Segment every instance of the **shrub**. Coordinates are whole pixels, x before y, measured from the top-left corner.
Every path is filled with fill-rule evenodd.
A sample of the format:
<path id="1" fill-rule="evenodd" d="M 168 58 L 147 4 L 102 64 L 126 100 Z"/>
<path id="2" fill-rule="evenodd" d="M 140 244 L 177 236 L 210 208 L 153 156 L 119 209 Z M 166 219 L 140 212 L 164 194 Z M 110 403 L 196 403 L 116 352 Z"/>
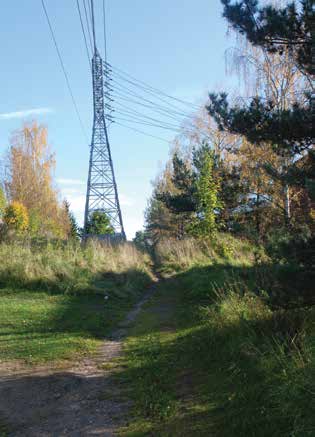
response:
<path id="1" fill-rule="evenodd" d="M 5 208 L 4 217 L 4 221 L 8 228 L 19 232 L 23 232 L 27 230 L 29 223 L 29 219 L 28 212 L 25 206 L 21 202 L 14 201 Z"/>

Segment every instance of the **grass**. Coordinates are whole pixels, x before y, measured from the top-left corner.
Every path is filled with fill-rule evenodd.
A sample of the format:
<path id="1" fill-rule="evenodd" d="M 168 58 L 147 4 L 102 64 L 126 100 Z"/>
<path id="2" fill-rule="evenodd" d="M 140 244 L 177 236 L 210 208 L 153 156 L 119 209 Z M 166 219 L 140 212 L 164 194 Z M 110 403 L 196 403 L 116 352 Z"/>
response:
<path id="1" fill-rule="evenodd" d="M 285 309 L 277 306 L 269 296 L 284 271 L 266 261 L 262 252 L 253 248 L 249 243 L 221 235 L 217 241 L 200 243 L 192 240 L 180 242 L 164 242 L 158 247 L 157 257 L 160 269 L 164 276 L 151 300 L 144 307 L 125 342 L 125 356 L 113 364 L 115 376 L 126 390 L 123 394 L 133 399 L 133 410 L 130 423 L 119 433 L 125 437 L 148 436 L 197 436 L 248 437 L 281 436 L 302 437 L 315 435 L 315 408 L 313 400 L 315 393 L 315 343 L 314 308 Z M 22 360 L 30 364 L 75 359 L 79 355 L 92 354 L 104 338 L 137 300 L 145 287 L 151 282 L 150 261 L 144 254 L 137 252 L 132 245 L 105 247 L 92 244 L 84 249 L 74 246 L 38 248 L 0 245 L 0 357 L 1 361 Z M 6 431 L 0 417 L 0 434 Z M 260 262 L 259 267 L 254 266 L 254 259 Z M 111 371 L 112 365 L 103 369 Z"/>
<path id="2" fill-rule="evenodd" d="M 267 300 L 255 292 L 254 281 L 256 270 L 250 267 L 251 260 L 247 259 L 243 266 L 239 260 L 233 262 L 229 256 L 217 258 L 216 251 L 206 264 L 204 254 L 198 254 L 203 261 L 200 265 L 186 257 L 180 272 L 178 259 L 171 258 L 164 270 L 177 272 L 161 282 L 157 293 L 142 313 L 125 344 L 126 356 L 120 379 L 128 383 L 130 396 L 134 401 L 133 421 L 121 431 L 121 436 L 227 436 L 281 436 L 302 437 L 315 435 L 315 406 L 313 401 L 315 393 L 315 333 L 313 309 L 286 310 L 272 308 Z M 171 251 L 178 253 L 183 248 L 174 248 L 175 242 Z"/>
<path id="3" fill-rule="evenodd" d="M 246 240 L 239 240 L 228 234 L 219 234 L 219 236 L 213 240 L 197 240 L 192 238 L 178 241 L 168 240 L 161 241 L 156 248 L 156 254 L 157 262 L 161 270 L 164 274 L 180 272 L 188 269 L 193 266 L 207 266 L 215 264 L 223 264 L 238 265 L 242 266 L 247 265 L 251 265 L 256 254 L 261 252 Z"/>
<path id="4" fill-rule="evenodd" d="M 74 246 L 37 248 L 29 247 L 9 246 L 2 244 L 0 248 L 1 262 L 0 271 L 0 361 L 19 360 L 29 363 L 48 362 L 73 359 L 79 355 L 94 353 L 102 340 L 134 304 L 151 281 L 149 258 L 139 252 L 131 245 L 112 247 L 105 247 L 93 244 L 84 249 Z"/>

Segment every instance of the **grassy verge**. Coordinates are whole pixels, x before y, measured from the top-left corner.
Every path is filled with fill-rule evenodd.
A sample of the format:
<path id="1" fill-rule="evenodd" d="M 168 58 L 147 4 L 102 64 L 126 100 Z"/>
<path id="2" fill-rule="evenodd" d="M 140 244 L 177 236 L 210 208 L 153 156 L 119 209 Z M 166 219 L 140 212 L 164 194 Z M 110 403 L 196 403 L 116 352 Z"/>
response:
<path id="1" fill-rule="evenodd" d="M 92 245 L 84 249 L 68 246 L 61 248 L 51 247 L 41 248 L 10 246 L 1 245 L 0 288 L 0 361 L 21 360 L 30 363 L 71 359 L 78 355 L 93 353 L 100 344 L 102 340 L 134 304 L 151 281 L 149 260 L 130 245 L 111 248 Z"/>
<path id="2" fill-rule="evenodd" d="M 315 390 L 315 343 L 314 310 L 273 310 L 262 297 L 253 292 L 255 288 L 249 260 L 242 266 L 238 259 L 235 263 L 227 255 L 226 259 L 208 259 L 208 264 L 190 266 L 175 274 L 161 283 L 158 292 L 138 321 L 126 343 L 126 363 L 120 377 L 130 384 L 130 395 L 134 401 L 134 413 L 132 422 L 120 433 L 124 436 L 237 436 L 311 436 L 315 434 L 315 410 L 313 401 Z M 165 268 L 172 272 L 173 266 L 170 262 Z"/>

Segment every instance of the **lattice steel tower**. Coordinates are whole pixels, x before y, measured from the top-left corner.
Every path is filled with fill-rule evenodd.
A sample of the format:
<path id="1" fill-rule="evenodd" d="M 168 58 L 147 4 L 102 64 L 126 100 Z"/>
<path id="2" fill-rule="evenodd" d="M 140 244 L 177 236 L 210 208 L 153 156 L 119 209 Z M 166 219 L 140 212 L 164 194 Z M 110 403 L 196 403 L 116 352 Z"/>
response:
<path id="1" fill-rule="evenodd" d="M 106 121 L 105 108 L 108 108 L 108 103 L 104 102 L 108 95 L 105 87 L 109 88 L 107 81 L 106 67 L 95 45 L 92 61 L 93 92 L 94 114 L 88 176 L 84 223 L 85 236 L 87 233 L 87 226 L 92 213 L 95 211 L 100 211 L 106 213 L 115 231 L 116 237 L 120 237 L 124 240 L 126 239 L 119 202 L 117 186 L 115 178 L 107 129 Z"/>

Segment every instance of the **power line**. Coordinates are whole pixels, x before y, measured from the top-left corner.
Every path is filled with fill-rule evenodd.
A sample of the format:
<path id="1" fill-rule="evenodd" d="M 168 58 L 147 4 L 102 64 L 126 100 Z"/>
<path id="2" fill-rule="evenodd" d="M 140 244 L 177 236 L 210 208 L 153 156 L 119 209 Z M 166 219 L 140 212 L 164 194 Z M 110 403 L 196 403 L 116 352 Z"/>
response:
<path id="1" fill-rule="evenodd" d="M 115 101 L 120 100 L 135 104 L 149 109 L 155 112 L 159 113 L 164 116 L 169 112 L 168 110 L 162 107 L 157 107 L 153 104 L 146 104 L 130 98 L 130 97 L 124 95 L 120 95 L 120 93 L 116 91 L 115 92 L 113 95 Z"/>
<path id="2" fill-rule="evenodd" d="M 165 126 L 173 127 L 177 129 L 178 128 L 178 124 L 176 125 L 166 120 L 163 120 L 151 117 L 147 115 L 142 114 L 141 112 L 129 110 L 130 109 L 121 108 L 123 109 L 114 110 L 114 112 L 120 114 L 135 118 L 136 120 L 145 121 L 162 124 Z"/>
<path id="3" fill-rule="evenodd" d="M 172 114 L 170 110 L 162 107 L 157 107 L 151 104 L 147 104 L 143 103 L 140 101 L 132 99 L 130 97 L 120 93 L 121 92 L 114 91 L 113 97 L 114 97 L 113 101 L 114 101 L 119 105 L 133 110 L 133 108 L 131 108 L 119 102 L 119 100 L 134 104 L 142 107 L 147 108 L 154 112 L 158 113 L 164 117 L 168 117 L 172 118 L 176 121 L 181 122 L 182 120 L 182 116 L 180 119 L 178 115 Z M 188 118 L 190 117 L 185 117 Z"/>
<path id="4" fill-rule="evenodd" d="M 94 0 L 91 0 L 90 6 L 91 10 L 92 29 L 93 38 L 94 48 L 94 54 L 96 51 L 96 42 L 95 27 L 94 10 Z"/>
<path id="5" fill-rule="evenodd" d="M 125 115 L 137 118 L 137 122 L 140 118 L 140 121 L 148 121 L 144 119 L 150 118 L 152 121 L 153 119 L 137 111 L 130 107 L 124 105 L 117 101 L 117 99 L 126 101 L 130 103 L 134 103 L 138 105 L 143 106 L 151 110 L 160 114 L 164 117 L 167 115 L 160 110 L 153 107 L 153 106 L 140 103 L 132 99 L 118 96 L 114 95 L 116 104 L 122 107 L 123 111 L 114 110 L 115 112 L 120 113 L 125 112 L 124 116 Z M 171 125 L 168 121 L 162 120 L 154 120 L 161 126 L 157 126 L 153 124 L 145 123 L 154 127 L 162 127 L 161 124 L 164 124 L 163 128 L 167 128 L 172 127 L 173 130 L 179 131 L 183 129 L 186 132 L 193 134 L 195 133 L 194 128 L 196 128 L 195 124 L 193 119 L 189 121 L 191 122 L 190 127 L 182 127 L 180 124 L 184 121 L 179 119 L 172 116 L 179 124 L 178 126 Z M 199 128 L 200 131 L 204 136 L 209 137 L 209 132 L 204 131 Z M 133 115 L 135 114 L 139 114 L 141 116 Z M 112 116 L 115 118 L 115 115 Z"/>
<path id="6" fill-rule="evenodd" d="M 161 102 L 167 105 L 174 110 L 175 110 L 179 113 L 184 114 L 186 117 L 187 115 L 182 112 L 182 109 L 177 106 L 176 106 L 158 95 L 157 94 L 157 93 L 150 90 L 148 90 L 142 87 L 127 79 L 122 78 L 122 76 L 118 75 L 118 80 L 123 80 L 128 83 L 134 86 L 136 86 L 142 90 L 155 98 L 159 99 Z M 126 86 L 122 85 L 114 78 L 113 81 L 114 82 L 119 86 L 124 88 L 130 91 Z"/>
<path id="7" fill-rule="evenodd" d="M 183 116 L 188 118 L 189 114 L 163 106 L 151 100 L 146 98 L 123 86 L 113 81 L 115 84 L 115 86 L 118 86 L 118 90 L 114 89 L 114 93 L 123 94 L 124 97 L 129 95 L 138 99 L 142 102 L 142 101 L 147 103 L 156 108 L 158 108 L 166 112 L 171 112 L 175 115 Z"/>
<path id="8" fill-rule="evenodd" d="M 153 118 L 147 115 L 140 112 L 129 106 L 124 105 L 117 101 L 117 103 L 115 100 L 115 106 L 117 105 L 119 110 L 120 109 L 121 109 L 127 113 L 129 112 L 130 114 L 146 118 L 153 119 Z M 184 120 L 182 119 L 180 119 L 170 114 L 159 113 L 158 111 L 158 114 L 160 114 L 165 118 L 169 118 L 173 121 L 177 121 L 175 122 L 180 123 Z"/>
<path id="9" fill-rule="evenodd" d="M 86 22 L 87 24 L 88 33 L 90 45 L 91 51 L 93 54 L 93 47 L 91 34 L 90 29 L 90 21 L 88 17 L 88 14 L 86 6 L 86 2 L 87 1 L 83 0 L 84 9 Z"/>
<path id="10" fill-rule="evenodd" d="M 115 101 L 115 107 L 117 104 L 118 108 L 120 107 L 126 111 L 131 113 L 134 114 L 146 117 L 148 117 L 148 116 L 134 109 L 134 108 L 124 104 L 116 100 Z M 164 112 L 157 109 L 154 110 L 152 107 L 152 112 L 155 112 L 165 118 L 168 118 L 177 122 L 177 123 L 181 123 L 183 120 L 183 119 L 173 115 L 174 114 L 168 113 L 164 113 Z"/>
<path id="11" fill-rule="evenodd" d="M 62 58 L 60 51 L 58 47 L 57 43 L 51 23 L 49 17 L 47 10 L 45 6 L 44 0 L 41 0 L 42 6 L 49 26 L 51 35 L 57 52 L 61 67 L 65 78 L 70 95 L 77 115 L 81 128 L 87 142 L 88 142 L 88 140 L 84 126 L 74 97 L 70 84 L 67 72 L 66 71 Z"/>
<path id="12" fill-rule="evenodd" d="M 105 0 L 103 0 L 103 22 L 104 40 L 104 59 L 106 63 L 107 61 L 107 46 L 106 29 L 106 9 Z"/>
<path id="13" fill-rule="evenodd" d="M 123 70 L 119 68 L 114 66 L 107 62 L 107 65 L 110 66 L 113 70 L 117 70 L 120 74 L 125 76 L 130 79 L 137 84 L 150 90 L 176 101 L 185 105 L 187 105 L 191 108 L 200 109 L 200 107 L 190 102 L 175 97 L 168 94 L 163 91 L 148 84 L 132 76 L 128 73 L 124 72 Z"/>
<path id="14" fill-rule="evenodd" d="M 178 131 L 180 130 L 183 119 L 179 119 L 180 115 L 190 121 L 190 128 L 184 128 L 186 132 L 194 133 L 195 121 L 192 115 L 190 115 L 172 110 L 164 106 L 158 105 L 150 100 L 145 99 L 141 96 L 128 89 L 128 91 L 114 90 L 113 88 L 114 93 L 113 95 L 115 103 L 123 109 L 115 112 L 125 115 L 129 117 L 133 117 L 133 121 L 137 122 L 141 121 L 142 123 L 144 120 L 146 125 L 150 125 L 154 127 L 168 128 Z M 134 109 L 119 102 L 119 100 L 127 101 L 128 103 L 132 103 L 149 109 L 153 112 L 160 114 L 163 118 L 170 118 L 179 124 L 179 126 L 172 124 L 168 120 L 155 119 L 135 110 Z M 209 132 L 200 132 L 207 137 L 209 137 Z M 128 94 L 137 98 L 137 101 L 127 96 Z M 158 123 L 159 125 L 147 122 L 151 119 L 154 123 Z M 149 104 L 142 103 L 144 101 L 149 102 Z"/>
<path id="15" fill-rule="evenodd" d="M 138 124 L 147 126 L 154 127 L 161 129 L 167 130 L 175 132 L 180 132 L 180 129 L 175 127 L 174 128 L 157 124 L 150 123 L 146 121 L 137 121 L 131 118 L 115 117 L 115 120 L 113 121 L 117 120 L 135 123 Z"/>
<path id="16" fill-rule="evenodd" d="M 87 0 L 88 4 L 89 13 L 91 21 L 92 23 L 92 16 L 91 1 L 93 0 Z"/>
<path id="17" fill-rule="evenodd" d="M 115 122 L 115 124 L 131 130 L 144 135 L 147 136 L 160 140 L 169 144 L 171 142 L 163 138 L 159 137 L 148 133 L 141 130 L 137 129 L 136 128 L 125 125 L 119 122 Z"/>
<path id="18" fill-rule="evenodd" d="M 87 55 L 89 64 L 91 69 L 91 63 L 89 51 L 88 47 L 87 40 L 83 23 L 80 7 L 79 0 L 76 0 L 77 9 L 78 11 L 81 25 L 82 33 L 83 33 L 86 50 Z"/>

